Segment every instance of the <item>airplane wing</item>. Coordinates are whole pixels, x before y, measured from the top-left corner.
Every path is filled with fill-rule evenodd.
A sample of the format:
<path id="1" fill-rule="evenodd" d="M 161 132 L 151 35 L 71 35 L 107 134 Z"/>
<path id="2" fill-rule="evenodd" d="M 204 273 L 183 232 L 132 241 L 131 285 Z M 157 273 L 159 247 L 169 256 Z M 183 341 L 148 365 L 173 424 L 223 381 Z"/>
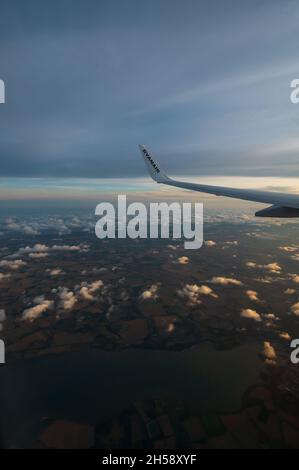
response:
<path id="1" fill-rule="evenodd" d="M 153 157 L 149 152 L 144 145 L 139 145 L 140 150 L 150 175 L 156 182 L 189 190 L 207 193 L 215 195 L 228 197 L 250 201 L 266 204 L 271 204 L 271 207 L 261 210 L 255 213 L 256 216 L 265 217 L 299 217 L 299 195 L 267 191 L 248 189 L 242 189 L 193 183 L 176 180 L 170 178 L 166 175 Z"/>

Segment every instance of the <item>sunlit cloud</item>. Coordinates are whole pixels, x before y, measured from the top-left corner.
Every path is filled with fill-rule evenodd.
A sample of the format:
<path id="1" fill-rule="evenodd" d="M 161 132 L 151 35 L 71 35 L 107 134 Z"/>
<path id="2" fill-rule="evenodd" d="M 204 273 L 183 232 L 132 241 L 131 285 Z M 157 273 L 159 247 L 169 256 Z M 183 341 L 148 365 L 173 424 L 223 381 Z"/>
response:
<path id="1" fill-rule="evenodd" d="M 152 299 L 150 300 L 155 300 L 158 298 L 158 294 L 157 294 L 159 286 L 159 284 L 154 284 L 151 286 L 146 290 L 141 293 L 140 298 L 142 301 L 147 300 Z"/>
<path id="2" fill-rule="evenodd" d="M 263 355 L 265 358 L 267 363 L 274 364 L 276 363 L 277 356 L 276 352 L 274 348 L 269 341 L 265 341 L 263 347 Z"/>
<path id="3" fill-rule="evenodd" d="M 246 293 L 247 297 L 252 301 L 256 302 L 260 302 L 260 300 L 258 296 L 258 293 L 255 291 L 251 290 L 247 290 Z"/>
<path id="4" fill-rule="evenodd" d="M 214 276 L 211 280 L 210 282 L 214 284 L 222 285 L 224 286 L 229 285 L 240 286 L 244 284 L 240 281 L 234 278 L 232 278 L 221 276 Z"/>
<path id="5" fill-rule="evenodd" d="M 43 297 L 39 297 L 41 298 L 36 298 L 34 303 L 37 304 L 32 307 L 28 308 L 24 310 L 22 316 L 22 320 L 32 322 L 41 316 L 45 312 L 50 309 L 52 309 L 54 305 L 54 301 L 47 300 Z"/>
<path id="6" fill-rule="evenodd" d="M 256 311 L 252 309 L 243 309 L 241 312 L 241 317 L 255 320 L 255 321 L 259 322 L 263 321 L 261 319 L 261 315 Z"/>

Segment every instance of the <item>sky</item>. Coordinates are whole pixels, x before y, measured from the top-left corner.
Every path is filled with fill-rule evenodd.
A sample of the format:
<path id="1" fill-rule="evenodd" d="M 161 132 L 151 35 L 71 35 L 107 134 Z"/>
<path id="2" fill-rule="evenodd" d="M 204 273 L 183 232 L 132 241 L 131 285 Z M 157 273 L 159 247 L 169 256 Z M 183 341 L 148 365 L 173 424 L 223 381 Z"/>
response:
<path id="1" fill-rule="evenodd" d="M 299 106 L 290 102 L 290 81 L 299 77 L 298 45 L 299 3 L 294 0 L 253 0 L 249 1 L 231 0 L 153 0 L 149 2 L 138 0 L 50 0 L 2 0 L 0 6 L 0 76 L 6 86 L 6 103 L 0 105 L 0 177 L 64 177 L 97 178 L 146 177 L 146 172 L 137 147 L 138 143 L 146 144 L 170 175 L 267 176 L 299 176 Z"/>

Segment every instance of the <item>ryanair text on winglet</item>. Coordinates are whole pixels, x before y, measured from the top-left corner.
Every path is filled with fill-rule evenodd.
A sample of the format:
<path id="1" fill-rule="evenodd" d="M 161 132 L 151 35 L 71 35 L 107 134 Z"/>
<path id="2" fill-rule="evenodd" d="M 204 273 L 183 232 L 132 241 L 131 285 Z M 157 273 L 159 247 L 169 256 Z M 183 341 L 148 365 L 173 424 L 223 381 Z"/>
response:
<path id="1" fill-rule="evenodd" d="M 5 102 L 5 85 L 4 81 L 0 79 L 0 104 L 4 104 Z"/>
<path id="2" fill-rule="evenodd" d="M 158 167 L 153 160 L 149 154 L 146 149 L 143 149 L 142 151 L 147 158 L 150 163 L 156 172 L 156 173 L 160 173 L 160 171 Z"/>

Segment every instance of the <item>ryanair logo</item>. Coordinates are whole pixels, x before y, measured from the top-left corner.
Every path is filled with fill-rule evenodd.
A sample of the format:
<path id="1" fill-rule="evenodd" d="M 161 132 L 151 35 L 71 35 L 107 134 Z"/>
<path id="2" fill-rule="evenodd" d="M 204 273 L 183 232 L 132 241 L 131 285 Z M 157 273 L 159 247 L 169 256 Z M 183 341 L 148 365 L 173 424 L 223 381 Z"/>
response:
<path id="1" fill-rule="evenodd" d="M 147 158 L 151 165 L 154 169 L 157 172 L 155 173 L 160 173 L 160 171 L 158 167 L 147 151 L 148 150 L 144 149 L 142 150 L 144 154 Z"/>

